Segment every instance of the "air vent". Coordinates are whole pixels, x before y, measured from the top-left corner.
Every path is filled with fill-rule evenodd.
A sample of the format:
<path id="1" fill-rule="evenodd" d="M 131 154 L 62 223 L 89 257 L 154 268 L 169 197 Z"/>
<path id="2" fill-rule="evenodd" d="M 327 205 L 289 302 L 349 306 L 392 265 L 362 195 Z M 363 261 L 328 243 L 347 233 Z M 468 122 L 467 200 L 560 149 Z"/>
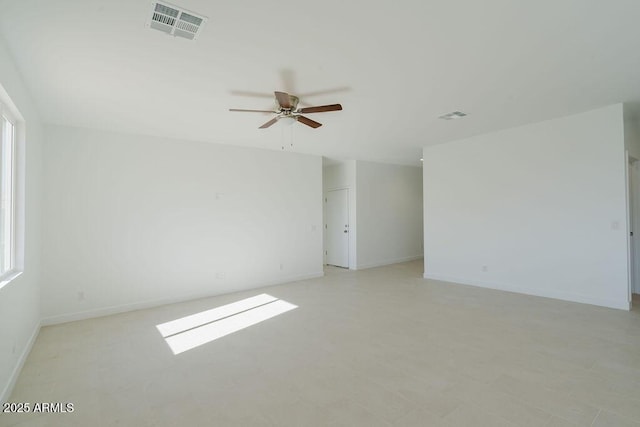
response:
<path id="1" fill-rule="evenodd" d="M 147 23 L 148 27 L 155 29 L 174 36 L 194 40 L 198 37 L 201 32 L 203 27 L 207 20 L 207 18 L 167 3 L 153 2 L 152 5 L 151 15 Z"/>
<path id="2" fill-rule="evenodd" d="M 441 116 L 439 116 L 439 118 L 445 120 L 449 120 L 458 119 L 466 116 L 468 114 L 459 111 L 455 111 Z"/>

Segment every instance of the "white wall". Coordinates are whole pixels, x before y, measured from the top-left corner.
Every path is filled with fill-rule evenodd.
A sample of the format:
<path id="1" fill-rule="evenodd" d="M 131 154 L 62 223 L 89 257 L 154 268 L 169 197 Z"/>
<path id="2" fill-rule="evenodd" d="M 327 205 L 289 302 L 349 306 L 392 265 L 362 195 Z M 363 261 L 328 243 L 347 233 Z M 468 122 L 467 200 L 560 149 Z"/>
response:
<path id="1" fill-rule="evenodd" d="M 137 136 L 65 127 L 49 126 L 47 130 L 45 177 L 44 261 L 45 273 L 42 298 L 44 322 L 52 323 L 202 296 L 222 293 L 322 275 L 322 166 L 320 157 L 282 152 Z"/>
<path id="2" fill-rule="evenodd" d="M 40 242 L 40 202 L 42 194 L 42 129 L 38 112 L 3 41 L 0 38 L 0 84 L 14 103 L 24 119 L 24 142 L 25 182 L 17 183 L 23 188 L 26 199 L 23 208 L 25 212 L 24 273 L 0 289 L 0 403 L 8 399 L 10 392 L 39 329 L 40 322 L 39 289 L 41 247 Z"/>
<path id="3" fill-rule="evenodd" d="M 323 194 L 326 196 L 327 191 L 339 189 L 348 189 L 349 193 L 349 269 L 357 269 L 357 221 L 356 214 L 357 210 L 356 201 L 356 164 L 355 160 L 348 160 L 334 165 L 330 165 L 323 168 Z M 322 253 L 324 254 L 326 250 L 326 245 Z M 326 235 L 324 241 L 326 244 Z M 326 263 L 326 254 L 324 259 Z"/>
<path id="4" fill-rule="evenodd" d="M 422 171 L 419 167 L 356 161 L 357 212 L 358 235 L 357 248 L 357 268 L 360 269 L 417 259 L 422 256 L 423 221 L 422 208 Z"/>
<path id="5" fill-rule="evenodd" d="M 628 309 L 626 200 L 623 119 L 622 105 L 615 105 L 594 111 L 424 148 L 424 201 L 425 277 L 624 309 Z"/>

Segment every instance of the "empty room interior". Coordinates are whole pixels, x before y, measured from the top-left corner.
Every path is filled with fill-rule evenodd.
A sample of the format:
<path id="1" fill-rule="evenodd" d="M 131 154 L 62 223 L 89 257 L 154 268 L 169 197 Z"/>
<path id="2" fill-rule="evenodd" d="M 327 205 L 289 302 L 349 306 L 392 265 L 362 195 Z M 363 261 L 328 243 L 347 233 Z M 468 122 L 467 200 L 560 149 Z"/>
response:
<path id="1" fill-rule="evenodd" d="M 640 6 L 637 0 L 478 1 L 306 2 L 172 0 L 0 0 L 0 426 L 640 426 Z"/>

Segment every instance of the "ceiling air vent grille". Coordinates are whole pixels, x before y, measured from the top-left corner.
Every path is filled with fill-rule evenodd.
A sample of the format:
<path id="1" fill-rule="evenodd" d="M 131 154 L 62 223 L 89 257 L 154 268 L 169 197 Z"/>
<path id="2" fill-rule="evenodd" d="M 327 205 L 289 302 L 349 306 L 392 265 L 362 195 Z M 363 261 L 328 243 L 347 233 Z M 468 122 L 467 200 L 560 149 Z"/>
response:
<path id="1" fill-rule="evenodd" d="M 153 2 L 151 16 L 147 24 L 151 28 L 179 37 L 195 40 L 200 33 L 206 21 L 206 17 L 202 16 L 186 11 L 182 8 L 165 3 Z"/>

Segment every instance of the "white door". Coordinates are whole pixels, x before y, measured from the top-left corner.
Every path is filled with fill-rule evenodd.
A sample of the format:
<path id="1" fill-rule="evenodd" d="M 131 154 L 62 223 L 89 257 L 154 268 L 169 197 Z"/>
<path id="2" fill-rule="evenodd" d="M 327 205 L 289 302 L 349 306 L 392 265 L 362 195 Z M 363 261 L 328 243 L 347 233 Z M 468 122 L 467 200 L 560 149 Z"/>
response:
<path id="1" fill-rule="evenodd" d="M 325 200 L 326 226 L 326 264 L 347 268 L 349 267 L 349 224 L 348 189 L 335 190 L 328 191 Z"/>
<path id="2" fill-rule="evenodd" d="M 629 165 L 629 195 L 630 235 L 631 275 L 631 292 L 636 294 L 640 293 L 640 248 L 638 245 L 640 230 L 640 201 L 638 197 L 638 191 L 640 191 L 639 180 L 638 166 L 640 162 L 635 161 Z"/>

